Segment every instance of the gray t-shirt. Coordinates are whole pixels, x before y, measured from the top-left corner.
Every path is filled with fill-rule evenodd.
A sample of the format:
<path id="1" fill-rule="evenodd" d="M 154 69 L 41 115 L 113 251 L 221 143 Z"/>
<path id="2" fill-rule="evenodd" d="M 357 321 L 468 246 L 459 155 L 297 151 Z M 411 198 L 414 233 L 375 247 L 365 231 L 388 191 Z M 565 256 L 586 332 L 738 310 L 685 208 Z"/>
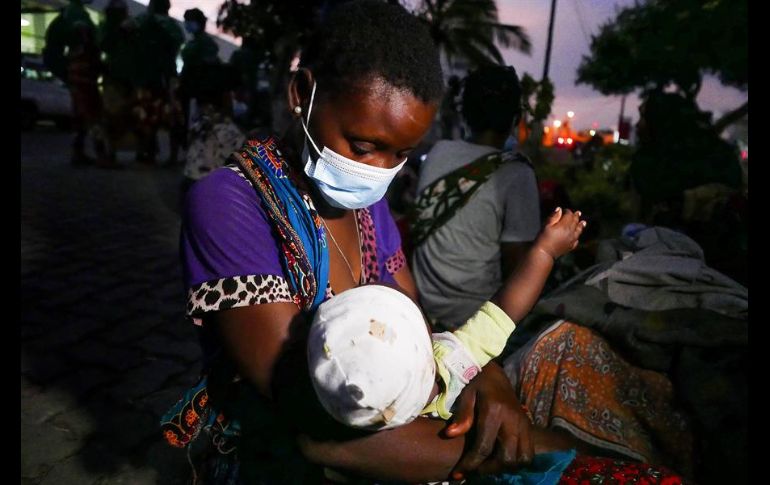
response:
<path id="1" fill-rule="evenodd" d="M 534 240 L 540 229 L 539 197 L 533 169 L 525 163 L 511 162 L 502 164 L 456 213 L 454 217 L 428 237 L 414 252 L 413 269 L 423 308 L 429 318 L 452 328 L 464 323 L 498 290 L 502 283 L 500 246 L 502 242 L 525 242 Z M 418 188 L 419 192 L 436 180 L 496 149 L 492 147 L 473 144 L 463 141 L 443 140 L 436 143 L 428 154 L 421 168 Z"/>

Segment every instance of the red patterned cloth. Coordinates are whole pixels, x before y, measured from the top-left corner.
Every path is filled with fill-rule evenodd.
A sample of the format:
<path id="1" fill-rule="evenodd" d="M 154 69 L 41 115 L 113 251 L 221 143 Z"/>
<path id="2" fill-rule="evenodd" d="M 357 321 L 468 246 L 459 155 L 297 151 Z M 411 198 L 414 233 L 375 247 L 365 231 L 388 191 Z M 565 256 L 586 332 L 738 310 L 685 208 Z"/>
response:
<path id="1" fill-rule="evenodd" d="M 596 484 L 609 485 L 683 485 L 689 483 L 681 476 L 662 466 L 604 458 L 578 455 L 563 473 L 559 485 L 592 485 Z"/>

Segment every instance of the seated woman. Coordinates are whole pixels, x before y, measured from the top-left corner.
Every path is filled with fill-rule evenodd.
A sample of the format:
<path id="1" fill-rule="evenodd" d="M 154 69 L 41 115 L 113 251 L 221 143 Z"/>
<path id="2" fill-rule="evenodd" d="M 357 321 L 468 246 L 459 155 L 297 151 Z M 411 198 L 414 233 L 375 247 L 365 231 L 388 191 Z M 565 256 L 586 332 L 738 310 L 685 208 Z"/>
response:
<path id="1" fill-rule="evenodd" d="M 288 87 L 288 103 L 296 121 L 285 137 L 250 140 L 230 158 L 230 165 L 215 170 L 190 188 L 184 210 L 181 246 L 185 283 L 188 289 L 187 316 L 198 326 L 204 352 L 203 379 L 164 419 L 163 430 L 169 443 L 191 449 L 194 439 L 211 436 L 210 447 L 194 458 L 196 478 L 202 483 L 320 483 L 324 467 L 343 470 L 346 474 L 381 480 L 415 482 L 441 480 L 453 474 L 509 472 L 532 460 L 534 452 L 557 449 L 591 450 L 566 434 L 532 426 L 501 366 L 491 361 L 460 393 L 452 422 L 421 418 L 398 428 L 372 433 L 349 429 L 329 418 L 315 397 L 309 378 L 306 355 L 306 336 L 313 313 L 322 302 L 358 285 L 374 282 L 395 285 L 416 299 L 415 286 L 404 260 L 397 231 L 383 197 L 388 184 L 434 120 L 443 87 L 438 54 L 424 25 L 402 7 L 375 0 L 360 0 L 333 11 L 303 50 L 301 65 Z"/>
<path id="2" fill-rule="evenodd" d="M 521 116 L 522 104 L 518 77 L 513 67 L 490 65 L 475 70 L 464 79 L 462 97 L 462 115 L 470 131 L 469 140 L 441 140 L 429 151 L 420 171 L 412 237 L 414 247 L 413 268 L 422 306 L 430 320 L 445 328 L 452 329 L 460 325 L 494 294 L 512 271 L 538 233 L 541 224 L 537 183 L 529 159 L 517 151 L 501 150 Z"/>

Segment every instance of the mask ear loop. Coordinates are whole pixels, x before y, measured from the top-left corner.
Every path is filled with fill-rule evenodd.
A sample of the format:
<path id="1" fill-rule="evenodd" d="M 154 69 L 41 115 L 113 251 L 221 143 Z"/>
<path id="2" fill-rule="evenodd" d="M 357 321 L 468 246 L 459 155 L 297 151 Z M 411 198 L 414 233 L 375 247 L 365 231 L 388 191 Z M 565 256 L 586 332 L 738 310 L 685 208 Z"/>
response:
<path id="1" fill-rule="evenodd" d="M 310 135 L 308 129 L 309 121 L 312 110 L 314 100 L 314 96 L 316 91 L 316 82 L 314 81 L 313 87 L 311 92 L 311 96 L 307 114 L 307 125 L 303 117 L 300 117 L 301 122 L 302 126 L 307 138 L 310 142 L 320 157 L 321 152 Z"/>

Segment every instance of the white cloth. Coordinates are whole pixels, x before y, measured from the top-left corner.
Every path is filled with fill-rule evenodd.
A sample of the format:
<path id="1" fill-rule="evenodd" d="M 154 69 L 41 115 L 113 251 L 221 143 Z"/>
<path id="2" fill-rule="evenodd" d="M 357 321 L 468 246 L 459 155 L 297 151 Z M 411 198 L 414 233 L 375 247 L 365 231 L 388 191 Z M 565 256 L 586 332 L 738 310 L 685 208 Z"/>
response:
<path id="1" fill-rule="evenodd" d="M 435 364 L 431 339 L 420 308 L 407 296 L 393 288 L 377 285 L 368 285 L 347 290 L 320 305 L 312 322 L 308 342 L 308 361 L 311 379 L 321 404 L 335 419 L 349 426 L 374 430 L 391 428 L 408 423 L 418 416 L 427 403 L 435 380 Z"/>

